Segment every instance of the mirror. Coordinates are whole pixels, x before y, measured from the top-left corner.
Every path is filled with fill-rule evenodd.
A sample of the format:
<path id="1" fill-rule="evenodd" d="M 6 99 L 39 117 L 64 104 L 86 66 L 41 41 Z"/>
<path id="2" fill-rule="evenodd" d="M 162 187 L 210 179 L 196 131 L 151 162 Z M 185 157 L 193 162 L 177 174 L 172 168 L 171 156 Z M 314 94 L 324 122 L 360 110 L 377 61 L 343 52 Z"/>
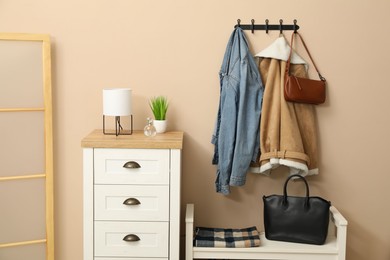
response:
<path id="1" fill-rule="evenodd" d="M 53 189 L 53 149 L 52 116 L 51 79 L 51 58 L 50 39 L 49 35 L 31 34 L 0 34 L 0 144 L 0 158 L 2 158 L 0 166 L 0 207 L 2 211 L 0 215 L 0 259 L 11 260 L 54 260 Z"/>

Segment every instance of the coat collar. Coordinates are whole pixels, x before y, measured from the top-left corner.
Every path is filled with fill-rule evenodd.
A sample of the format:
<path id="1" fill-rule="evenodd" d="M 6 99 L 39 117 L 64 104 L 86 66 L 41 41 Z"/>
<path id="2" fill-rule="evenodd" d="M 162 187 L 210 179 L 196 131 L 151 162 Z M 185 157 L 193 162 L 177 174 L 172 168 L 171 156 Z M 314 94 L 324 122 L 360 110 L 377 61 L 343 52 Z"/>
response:
<path id="1" fill-rule="evenodd" d="M 256 54 L 255 57 L 264 58 L 272 58 L 280 60 L 287 61 L 289 56 L 290 51 L 290 47 L 288 42 L 287 41 L 284 36 L 280 36 L 269 46 L 265 49 Z M 303 64 L 307 65 L 306 61 L 302 58 L 294 51 L 293 50 L 291 61 L 292 64 Z"/>

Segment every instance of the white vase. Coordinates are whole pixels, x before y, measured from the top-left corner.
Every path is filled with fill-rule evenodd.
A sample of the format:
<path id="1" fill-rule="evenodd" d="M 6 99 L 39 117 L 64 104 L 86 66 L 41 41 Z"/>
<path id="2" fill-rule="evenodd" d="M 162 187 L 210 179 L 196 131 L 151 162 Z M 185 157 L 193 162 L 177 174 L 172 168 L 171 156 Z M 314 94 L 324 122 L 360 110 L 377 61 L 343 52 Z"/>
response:
<path id="1" fill-rule="evenodd" d="M 156 129 L 157 134 L 158 133 L 162 133 L 166 132 L 167 128 L 167 120 L 155 120 L 154 119 L 153 124 Z"/>

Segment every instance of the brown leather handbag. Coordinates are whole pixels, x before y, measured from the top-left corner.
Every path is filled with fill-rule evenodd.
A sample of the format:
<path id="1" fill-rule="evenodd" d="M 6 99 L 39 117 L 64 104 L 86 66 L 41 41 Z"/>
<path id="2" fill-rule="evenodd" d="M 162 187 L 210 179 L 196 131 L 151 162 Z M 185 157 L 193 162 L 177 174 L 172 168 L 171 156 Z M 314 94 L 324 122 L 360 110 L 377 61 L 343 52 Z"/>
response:
<path id="1" fill-rule="evenodd" d="M 316 66 L 304 41 L 299 33 L 296 32 L 292 34 L 291 41 L 291 46 L 289 58 L 286 65 L 285 83 L 284 90 L 284 96 L 286 101 L 292 102 L 312 104 L 321 104 L 325 102 L 326 94 L 326 79 L 321 75 Z M 301 40 L 319 76 L 320 80 L 316 80 L 307 78 L 297 77 L 290 74 L 290 66 L 293 47 L 294 34 L 297 34 Z"/>

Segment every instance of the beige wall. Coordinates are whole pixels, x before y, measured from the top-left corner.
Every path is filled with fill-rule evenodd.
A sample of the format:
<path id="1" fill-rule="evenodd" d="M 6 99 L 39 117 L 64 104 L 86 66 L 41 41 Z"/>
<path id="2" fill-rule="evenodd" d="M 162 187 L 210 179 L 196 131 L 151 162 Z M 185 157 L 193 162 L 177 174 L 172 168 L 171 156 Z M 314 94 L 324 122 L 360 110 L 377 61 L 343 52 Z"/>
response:
<path id="1" fill-rule="evenodd" d="M 349 260 L 390 259 L 390 178 L 387 165 L 390 143 L 389 100 L 390 92 L 388 80 L 390 52 L 389 19 L 390 2 L 385 0 L 368 1 L 336 0 L 323 1 L 201 0 L 70 0 L 66 1 L 46 0 L 6 0 L 0 2 L 0 32 L 49 33 L 53 38 L 53 69 L 55 146 L 56 260 L 82 260 L 82 156 L 80 140 L 93 129 L 100 128 L 102 111 L 101 92 L 104 87 L 131 87 L 133 91 L 135 125 L 137 129 L 143 128 L 150 113 L 147 103 L 149 97 L 160 94 L 167 95 L 171 103 L 169 114 L 170 129 L 183 130 L 185 134 L 183 157 L 182 207 L 188 202 L 195 202 L 197 224 L 204 225 L 239 227 L 255 224 L 262 228 L 262 195 L 280 192 L 286 173 L 281 168 L 271 177 L 249 175 L 247 183 L 243 188 L 235 188 L 229 197 L 214 192 L 215 167 L 211 165 L 213 147 L 210 143 L 219 96 L 218 73 L 227 41 L 238 17 L 246 24 L 253 18 L 261 24 L 267 17 L 271 23 L 277 23 L 281 17 L 287 24 L 297 19 L 304 37 L 319 67 L 329 84 L 328 101 L 317 108 L 320 131 L 320 175 L 309 179 L 313 193 L 327 198 L 349 219 L 347 254 Z M 259 51 L 278 37 L 278 32 L 265 33 L 258 30 L 253 36 L 247 31 L 253 52 Z"/>

